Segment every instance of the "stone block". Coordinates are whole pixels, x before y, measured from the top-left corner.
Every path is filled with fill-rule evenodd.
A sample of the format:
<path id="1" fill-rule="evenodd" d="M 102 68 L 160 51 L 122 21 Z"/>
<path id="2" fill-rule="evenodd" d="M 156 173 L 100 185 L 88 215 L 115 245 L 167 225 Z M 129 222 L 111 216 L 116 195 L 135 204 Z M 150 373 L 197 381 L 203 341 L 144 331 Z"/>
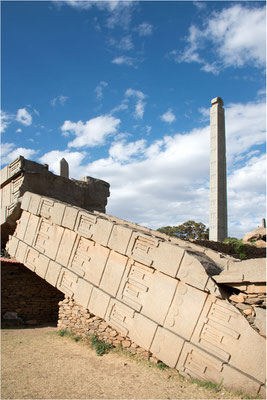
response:
<path id="1" fill-rule="evenodd" d="M 197 346 L 219 358 L 224 362 L 228 362 L 234 368 L 238 369 L 263 383 L 265 378 L 265 340 L 250 326 L 248 322 L 235 307 L 225 301 L 217 299 L 210 295 L 207 300 L 204 307 L 194 332 L 191 339 Z"/>
<path id="2" fill-rule="evenodd" d="M 76 292 L 77 288 L 77 286 L 78 276 L 72 272 L 71 272 L 67 269 L 63 267 L 62 267 L 60 271 L 59 277 L 57 283 L 57 288 L 62 292 L 69 297 L 73 297 Z"/>
<path id="3" fill-rule="evenodd" d="M 62 222 L 62 226 L 67 228 L 71 230 L 73 230 L 76 222 L 76 220 L 78 213 L 79 208 L 72 206 L 66 206 Z"/>
<path id="4" fill-rule="evenodd" d="M 182 259 L 184 254 L 184 249 L 170 243 L 164 242 L 159 242 L 158 248 L 153 250 L 153 267 L 162 272 L 170 276 L 175 277 L 179 268 Z"/>
<path id="5" fill-rule="evenodd" d="M 7 166 L 5 167 L 2 169 L 1 168 L 0 175 L 0 183 L 1 185 L 5 183 L 7 181 L 8 177 L 8 168 Z"/>
<path id="6" fill-rule="evenodd" d="M 88 308 L 88 305 L 91 294 L 93 289 L 93 285 L 81 278 L 78 278 L 77 286 L 76 291 L 74 296 L 75 300 L 76 301 L 86 309 Z"/>
<path id="7" fill-rule="evenodd" d="M 42 197 L 41 200 L 40 204 L 39 211 L 38 215 L 45 218 L 50 219 L 51 219 L 51 216 L 52 210 L 54 206 L 55 201 L 52 199 L 44 197 Z"/>
<path id="8" fill-rule="evenodd" d="M 175 367 L 183 347 L 184 341 L 182 338 L 161 327 L 158 327 L 150 349 L 151 352 L 160 360 L 173 369 Z"/>
<path id="9" fill-rule="evenodd" d="M 99 286 L 100 280 L 104 270 L 109 254 L 110 250 L 96 243 L 91 240 L 78 236 L 77 241 L 74 247 L 73 251 L 68 267 L 80 276 L 84 278 L 92 283 L 97 286 Z"/>
<path id="10" fill-rule="evenodd" d="M 204 292 L 186 284 L 179 281 L 175 295 L 164 323 L 164 327 L 184 338 L 189 341 L 192 335 L 192 334 L 200 316 L 203 306 L 206 300 L 208 295 Z"/>
<path id="11" fill-rule="evenodd" d="M 254 310 L 256 314 L 255 318 L 254 323 L 259 330 L 260 335 L 266 337 L 266 309 L 255 307 Z"/>
<path id="12" fill-rule="evenodd" d="M 46 272 L 45 279 L 46 281 L 52 285 L 52 286 L 57 287 L 57 283 L 60 273 L 62 267 L 61 266 L 61 265 L 51 260 L 50 261 Z"/>
<path id="13" fill-rule="evenodd" d="M 52 259 L 55 260 L 61 239 L 63 235 L 64 229 L 48 220 L 41 217 L 33 245 L 34 249 L 35 248 L 40 252 Z"/>
<path id="14" fill-rule="evenodd" d="M 115 297 L 122 279 L 123 273 L 124 273 L 128 258 L 112 250 L 109 255 L 105 268 L 100 284 L 100 288 L 112 296 Z"/>
<path id="15" fill-rule="evenodd" d="M 56 261 L 64 266 L 67 266 L 71 255 L 73 251 L 74 244 L 77 237 L 76 233 L 68 229 L 64 229 L 64 230 L 61 241 L 59 245 L 58 251 L 56 257 Z"/>
<path id="16" fill-rule="evenodd" d="M 246 374 L 243 374 L 242 371 L 236 369 L 231 367 L 230 365 L 224 365 L 223 371 L 222 373 L 223 381 L 223 385 L 224 385 L 228 388 L 233 391 L 237 391 L 240 390 L 245 393 L 248 394 L 254 395 L 258 393 L 262 384 L 258 380 L 251 377 Z"/>
<path id="17" fill-rule="evenodd" d="M 186 342 L 177 363 L 176 369 L 184 376 L 195 378 L 206 381 L 221 383 L 223 379 L 222 373 L 223 369 L 223 362 L 219 359 L 208 353 L 202 350 L 190 343 Z"/>
<path id="18" fill-rule="evenodd" d="M 177 274 L 177 278 L 186 283 L 201 290 L 204 290 L 207 283 L 209 277 L 206 272 L 200 261 L 198 260 L 197 256 L 192 255 L 187 252 L 186 251 L 180 267 Z"/>
<path id="19" fill-rule="evenodd" d="M 166 317 L 174 295 L 177 285 L 177 280 L 163 274 L 161 272 L 155 271 L 151 276 L 149 288 L 141 311 L 142 314 L 148 317 L 152 320 L 162 325 Z"/>
<path id="20" fill-rule="evenodd" d="M 213 277 L 217 283 L 226 283 L 224 284 L 233 283 L 240 283 L 244 282 L 259 283 L 266 283 L 266 258 L 255 258 L 257 259 L 252 259 L 239 262 L 238 263 L 232 262 L 229 263 L 229 269 L 226 271 L 224 271 L 220 274 Z"/>
<path id="21" fill-rule="evenodd" d="M 6 246 L 6 249 L 9 254 L 11 257 L 15 257 L 16 252 L 19 241 L 15 236 L 9 236 L 9 240 Z"/>
<path id="22" fill-rule="evenodd" d="M 97 219 L 97 217 L 92 213 L 87 212 L 83 211 L 79 211 L 75 225 L 74 230 L 80 235 L 86 238 L 91 239 L 93 235 L 94 229 L 95 231 L 95 226 Z"/>
<path id="23" fill-rule="evenodd" d="M 17 225 L 16 230 L 14 234 L 19 240 L 23 240 L 26 231 L 30 216 L 30 213 L 25 211 L 23 211 L 20 219 L 17 221 Z"/>
<path id="24" fill-rule="evenodd" d="M 137 311 L 140 312 L 142 308 L 145 303 L 151 283 L 151 277 L 154 273 L 154 269 L 147 267 L 142 264 L 135 261 L 129 259 L 119 290 L 117 297 L 120 301 Z"/>
<path id="25" fill-rule="evenodd" d="M 160 240 L 144 233 L 140 232 L 134 232 L 131 238 L 129 245 L 127 249 L 127 255 L 134 260 L 139 262 L 148 266 L 152 266 L 158 270 L 167 274 L 171 276 L 175 277 L 184 253 L 184 250 L 177 246 L 167 242 L 163 242 Z"/>
<path id="26" fill-rule="evenodd" d="M 136 261 L 148 266 L 152 266 L 154 260 L 152 255 L 153 251 L 158 247 L 159 240 L 141 232 L 133 232 L 126 254 L 131 258 Z"/>
<path id="27" fill-rule="evenodd" d="M 127 336 L 132 325 L 135 312 L 129 307 L 116 300 L 112 299 L 109 305 L 107 310 L 105 319 L 107 323 L 119 332 L 123 334 L 125 336 Z"/>
<path id="28" fill-rule="evenodd" d="M 239 370 L 232 368 L 228 365 L 223 363 L 221 360 L 189 343 L 185 343 L 185 344 L 180 357 L 176 368 L 182 375 L 192 377 L 197 379 L 219 383 L 223 382 L 226 387 L 233 390 L 240 390 L 256 395 L 260 388 L 260 382 L 245 374 L 244 374 Z"/>
<path id="29" fill-rule="evenodd" d="M 30 217 L 27 226 L 24 236 L 24 243 L 25 241 L 28 245 L 32 246 L 34 241 L 36 237 L 36 233 L 39 225 L 40 219 L 38 216 L 31 214 L 30 213 Z"/>
<path id="30" fill-rule="evenodd" d="M 35 215 L 39 215 L 41 200 L 41 196 L 37 194 L 29 192 L 25 192 L 22 198 L 21 208 L 26 211 L 30 212 L 30 213 Z"/>
<path id="31" fill-rule="evenodd" d="M 105 293 L 97 288 L 94 287 L 92 291 L 92 292 L 88 307 L 89 311 L 99 317 L 104 319 L 108 306 L 110 300 L 110 296 Z"/>
<path id="32" fill-rule="evenodd" d="M 94 228 L 93 239 L 95 241 L 99 244 L 103 246 L 107 246 L 110 236 L 114 225 L 115 224 L 110 221 L 106 219 L 102 218 L 98 218 L 96 224 Z"/>
<path id="33" fill-rule="evenodd" d="M 54 204 L 51 210 L 51 222 L 55 223 L 56 224 L 61 226 L 66 206 L 65 204 L 58 202 L 54 202 Z"/>
<path id="34" fill-rule="evenodd" d="M 40 277 L 44 279 L 45 276 L 47 271 L 48 266 L 50 259 L 42 254 L 39 253 L 39 255 L 38 259 L 36 263 L 36 266 L 35 273 L 40 276 Z"/>
<path id="35" fill-rule="evenodd" d="M 135 312 L 133 321 L 129 331 L 129 336 L 132 341 L 141 347 L 146 350 L 149 350 L 154 336 L 157 328 L 157 324 L 144 316 L 140 314 Z"/>
<path id="36" fill-rule="evenodd" d="M 15 258 L 22 263 L 24 263 L 25 258 L 27 249 L 27 244 L 21 241 L 19 241 L 16 251 Z"/>
<path id="37" fill-rule="evenodd" d="M 38 265 L 39 252 L 32 248 L 28 246 L 26 253 L 25 259 L 24 261 L 24 265 L 34 272 L 36 270 L 36 266 Z"/>
<path id="38" fill-rule="evenodd" d="M 132 234 L 132 230 L 125 226 L 114 224 L 108 243 L 108 247 L 111 249 L 116 251 L 122 254 L 125 254 Z"/>
<path id="39" fill-rule="evenodd" d="M 1 208 L 5 207 L 6 208 L 10 205 L 11 201 L 11 184 L 8 184 L 1 189 L 2 201 Z M 6 221 L 4 220 L 3 221 L 2 219 L 1 224 Z M 7 215 L 8 217 L 8 212 L 6 216 L 5 214 L 5 220 Z"/>

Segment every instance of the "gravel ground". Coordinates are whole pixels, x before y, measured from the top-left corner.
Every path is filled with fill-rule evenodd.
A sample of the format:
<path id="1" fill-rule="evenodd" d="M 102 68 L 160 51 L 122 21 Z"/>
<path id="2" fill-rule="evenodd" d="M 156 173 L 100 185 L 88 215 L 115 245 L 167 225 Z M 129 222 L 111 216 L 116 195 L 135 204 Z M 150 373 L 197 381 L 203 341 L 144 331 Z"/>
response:
<path id="1" fill-rule="evenodd" d="M 27 329 L 2 329 L 2 399 L 226 399 L 243 398 L 222 390 L 217 392 L 213 389 L 207 389 L 180 377 L 176 370 L 170 369 L 162 370 L 148 362 L 137 362 L 133 359 L 123 354 L 111 352 L 99 358 L 94 350 L 84 343 L 74 341 L 66 337 L 60 337 L 56 332 L 56 327 L 38 327 Z"/>

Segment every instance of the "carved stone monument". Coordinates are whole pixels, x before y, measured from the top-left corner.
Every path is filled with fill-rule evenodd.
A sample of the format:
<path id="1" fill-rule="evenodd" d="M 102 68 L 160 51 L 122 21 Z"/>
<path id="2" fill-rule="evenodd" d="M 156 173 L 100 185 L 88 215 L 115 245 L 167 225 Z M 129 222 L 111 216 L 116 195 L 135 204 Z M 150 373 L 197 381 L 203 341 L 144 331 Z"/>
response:
<path id="1" fill-rule="evenodd" d="M 63 157 L 60 161 L 60 176 L 67 178 L 69 178 L 69 166 L 67 162 Z"/>
<path id="2" fill-rule="evenodd" d="M 209 239 L 215 241 L 223 241 L 227 236 L 227 193 L 226 170 L 226 156 L 225 133 L 225 119 L 223 105 L 223 101 L 219 96 L 211 100 L 212 106 L 210 112 L 210 214 L 209 235 Z"/>

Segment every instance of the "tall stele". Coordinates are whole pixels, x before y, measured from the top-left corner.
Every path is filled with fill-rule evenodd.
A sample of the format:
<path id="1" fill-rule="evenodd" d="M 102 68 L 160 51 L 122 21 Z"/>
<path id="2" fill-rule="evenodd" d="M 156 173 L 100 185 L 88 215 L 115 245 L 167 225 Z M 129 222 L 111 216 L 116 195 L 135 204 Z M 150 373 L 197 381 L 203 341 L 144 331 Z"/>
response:
<path id="1" fill-rule="evenodd" d="M 222 98 L 217 97 L 211 100 L 212 106 L 210 112 L 210 214 L 209 235 L 209 239 L 215 241 L 223 241 L 227 236 L 227 190 L 226 167 L 226 155 L 225 132 L 225 118 L 223 105 L 224 105 Z"/>

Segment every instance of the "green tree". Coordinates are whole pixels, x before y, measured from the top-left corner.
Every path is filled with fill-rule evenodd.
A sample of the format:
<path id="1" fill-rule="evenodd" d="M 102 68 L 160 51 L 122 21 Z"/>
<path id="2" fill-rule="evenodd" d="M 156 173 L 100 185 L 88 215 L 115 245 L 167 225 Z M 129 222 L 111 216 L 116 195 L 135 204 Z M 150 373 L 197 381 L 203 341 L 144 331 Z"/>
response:
<path id="1" fill-rule="evenodd" d="M 190 220 L 178 226 L 169 226 L 163 227 L 158 229 L 159 232 L 164 233 L 170 236 L 174 236 L 183 239 L 196 239 L 207 240 L 209 237 L 209 229 L 203 223 Z"/>

